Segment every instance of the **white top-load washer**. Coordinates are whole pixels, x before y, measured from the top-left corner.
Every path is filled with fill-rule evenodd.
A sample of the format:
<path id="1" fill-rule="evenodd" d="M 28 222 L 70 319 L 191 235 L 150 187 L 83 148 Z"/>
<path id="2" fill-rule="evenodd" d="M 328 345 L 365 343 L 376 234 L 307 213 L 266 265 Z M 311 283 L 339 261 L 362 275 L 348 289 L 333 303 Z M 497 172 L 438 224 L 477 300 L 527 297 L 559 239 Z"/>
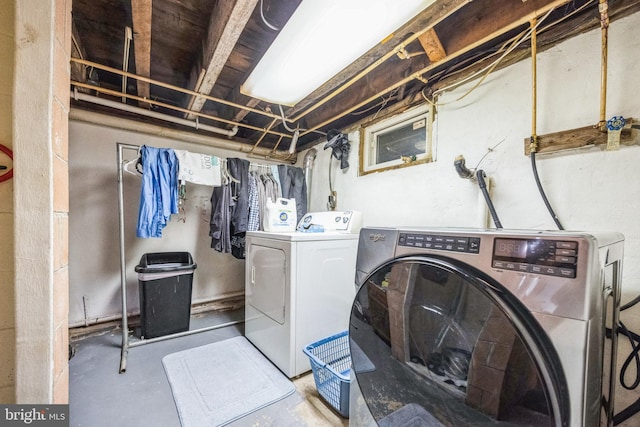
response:
<path id="1" fill-rule="evenodd" d="M 262 231 L 246 232 L 245 319 L 245 336 L 290 379 L 310 370 L 309 360 L 302 350 L 306 345 L 348 329 L 350 311 L 355 293 L 353 286 L 359 231 L 361 224 L 361 213 L 351 211 L 307 213 L 299 222 L 298 229 L 305 231 L 285 232 L 266 232 Z"/>

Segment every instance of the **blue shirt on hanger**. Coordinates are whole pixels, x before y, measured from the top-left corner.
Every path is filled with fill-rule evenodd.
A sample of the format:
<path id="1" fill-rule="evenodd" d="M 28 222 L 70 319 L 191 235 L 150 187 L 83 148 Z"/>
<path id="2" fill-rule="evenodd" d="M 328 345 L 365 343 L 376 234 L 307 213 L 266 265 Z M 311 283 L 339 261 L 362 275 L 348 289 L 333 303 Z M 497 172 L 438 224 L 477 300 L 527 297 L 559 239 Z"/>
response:
<path id="1" fill-rule="evenodd" d="M 141 238 L 162 237 L 162 231 L 171 215 L 178 213 L 178 161 L 173 149 L 156 148 L 143 145 L 141 149 L 141 155 L 143 170 L 137 230 L 136 235 Z"/>

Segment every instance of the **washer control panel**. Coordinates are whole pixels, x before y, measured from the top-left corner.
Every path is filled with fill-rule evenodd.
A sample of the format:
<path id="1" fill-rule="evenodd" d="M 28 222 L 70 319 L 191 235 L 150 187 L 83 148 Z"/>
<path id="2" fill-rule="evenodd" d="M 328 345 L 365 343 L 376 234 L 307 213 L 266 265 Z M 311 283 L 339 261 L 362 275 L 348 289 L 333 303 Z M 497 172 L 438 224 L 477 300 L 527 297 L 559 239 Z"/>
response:
<path id="1" fill-rule="evenodd" d="M 517 238 L 503 238 L 497 237 L 493 240 L 494 244 L 491 259 L 492 268 L 568 278 L 575 278 L 578 258 L 578 241 Z M 481 238 L 461 235 L 446 235 L 410 232 L 400 232 L 398 239 L 398 246 L 429 249 L 476 254 L 480 253 Z"/>
<path id="2" fill-rule="evenodd" d="M 425 234 L 421 233 L 400 233 L 398 241 L 398 245 L 403 246 L 420 248 L 435 249 L 458 252 L 475 253 L 479 253 L 481 239 L 477 237 L 453 236 Z"/>
<path id="3" fill-rule="evenodd" d="M 569 241 L 538 239 L 495 238 L 492 256 L 492 267 L 502 269 L 569 278 L 575 278 L 578 253 L 578 243 L 574 241 Z"/>

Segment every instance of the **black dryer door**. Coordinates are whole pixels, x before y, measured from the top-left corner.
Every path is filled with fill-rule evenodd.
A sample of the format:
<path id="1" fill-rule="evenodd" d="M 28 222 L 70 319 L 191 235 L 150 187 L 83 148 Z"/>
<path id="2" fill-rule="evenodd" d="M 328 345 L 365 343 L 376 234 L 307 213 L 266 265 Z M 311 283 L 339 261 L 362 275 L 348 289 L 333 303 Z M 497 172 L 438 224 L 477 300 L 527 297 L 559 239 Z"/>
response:
<path id="1" fill-rule="evenodd" d="M 377 268 L 368 276 L 356 295 L 350 319 L 350 340 L 353 370 L 367 409 L 379 425 L 400 425 L 411 419 L 422 418 L 422 425 L 455 427 L 485 425 L 569 426 L 569 405 L 566 383 L 557 354 L 547 336 L 532 315 L 505 288 L 482 273 L 456 260 L 431 256 L 399 258 Z"/>

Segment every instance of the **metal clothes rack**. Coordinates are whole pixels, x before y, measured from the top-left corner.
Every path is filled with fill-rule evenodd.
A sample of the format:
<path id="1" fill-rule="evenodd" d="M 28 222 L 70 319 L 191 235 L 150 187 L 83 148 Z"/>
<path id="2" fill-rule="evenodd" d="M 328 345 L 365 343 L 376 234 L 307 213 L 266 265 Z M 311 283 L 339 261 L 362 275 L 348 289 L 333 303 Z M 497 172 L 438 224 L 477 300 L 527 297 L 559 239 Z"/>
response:
<path id="1" fill-rule="evenodd" d="M 123 150 L 132 150 L 139 152 L 140 146 L 136 145 L 121 143 L 117 143 L 117 170 L 118 192 L 119 228 L 120 271 L 122 310 L 122 333 L 121 356 L 119 373 L 124 373 L 126 370 L 127 356 L 130 348 L 165 340 L 212 330 L 244 322 L 242 320 L 234 321 L 225 323 L 167 335 L 159 337 L 132 342 L 129 339 L 129 333 L 127 313 L 126 278 L 125 244 L 124 231 L 124 207 L 123 184 Z"/>

